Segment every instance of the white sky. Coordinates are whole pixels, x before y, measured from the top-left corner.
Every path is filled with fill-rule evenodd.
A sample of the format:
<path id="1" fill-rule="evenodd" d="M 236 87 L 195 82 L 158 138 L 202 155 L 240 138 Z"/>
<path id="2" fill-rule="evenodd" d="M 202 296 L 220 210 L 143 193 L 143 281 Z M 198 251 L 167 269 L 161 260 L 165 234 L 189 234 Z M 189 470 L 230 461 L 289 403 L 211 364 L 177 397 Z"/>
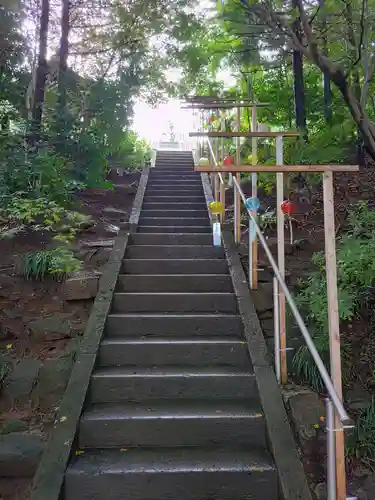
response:
<path id="1" fill-rule="evenodd" d="M 134 108 L 134 115 L 133 128 L 141 137 L 151 142 L 160 140 L 163 134 L 169 134 L 169 122 L 173 123 L 176 138 L 182 134 L 188 139 L 188 133 L 194 130 L 194 123 L 196 123 L 197 118 L 194 119 L 192 111 L 188 110 L 180 109 L 180 100 L 173 99 L 165 103 L 153 108 L 145 103 L 137 102 Z M 235 77 L 228 71 L 223 71 L 219 73 L 218 78 L 223 81 L 226 88 L 235 85 Z"/>

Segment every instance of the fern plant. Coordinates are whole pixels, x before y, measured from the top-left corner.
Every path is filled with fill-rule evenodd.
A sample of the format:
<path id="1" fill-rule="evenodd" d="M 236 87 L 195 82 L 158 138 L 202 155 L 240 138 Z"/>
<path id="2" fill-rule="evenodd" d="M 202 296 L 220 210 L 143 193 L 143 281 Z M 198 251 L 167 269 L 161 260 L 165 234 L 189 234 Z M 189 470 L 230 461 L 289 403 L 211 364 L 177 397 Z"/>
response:
<path id="1" fill-rule="evenodd" d="M 25 277 L 29 280 L 35 279 L 33 280 L 42 281 L 47 277 L 51 277 L 57 281 L 61 281 L 81 269 L 81 262 L 75 258 L 72 252 L 66 248 L 62 247 L 59 247 L 51 250 L 44 250 L 36 252 L 31 252 L 24 255 L 16 266 L 16 273 Z"/>

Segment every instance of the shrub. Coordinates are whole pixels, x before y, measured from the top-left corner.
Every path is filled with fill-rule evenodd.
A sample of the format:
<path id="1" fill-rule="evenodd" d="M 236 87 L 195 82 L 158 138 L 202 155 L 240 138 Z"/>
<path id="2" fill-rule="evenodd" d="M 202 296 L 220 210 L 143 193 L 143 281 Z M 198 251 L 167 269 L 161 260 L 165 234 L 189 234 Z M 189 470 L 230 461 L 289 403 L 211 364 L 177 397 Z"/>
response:
<path id="1" fill-rule="evenodd" d="M 349 209 L 346 234 L 338 240 L 337 259 L 339 306 L 339 316 L 341 321 L 349 321 L 353 319 L 369 296 L 375 277 L 375 236 L 373 232 L 375 225 L 375 212 L 371 211 L 366 203 L 362 202 Z M 314 340 L 320 354 L 327 364 L 329 360 L 328 317 L 328 308 L 326 278 L 323 252 L 313 255 L 313 262 L 319 269 L 301 283 L 302 289 L 296 299 L 297 302 L 305 312 L 307 319 L 314 325 L 315 331 Z M 309 353 L 303 345 L 296 353 L 293 362 L 293 366 L 297 376 L 304 380 L 316 390 L 320 390 L 322 386 L 319 376 L 312 367 L 313 362 Z M 345 358 L 347 347 L 344 343 L 342 347 Z"/>
<path id="2" fill-rule="evenodd" d="M 59 282 L 81 269 L 81 262 L 74 257 L 73 252 L 64 247 L 60 247 L 50 250 L 44 250 L 36 252 L 31 252 L 24 255 L 16 267 L 16 273 L 22 276 L 29 280 L 33 280 L 43 281 L 48 275 Z"/>

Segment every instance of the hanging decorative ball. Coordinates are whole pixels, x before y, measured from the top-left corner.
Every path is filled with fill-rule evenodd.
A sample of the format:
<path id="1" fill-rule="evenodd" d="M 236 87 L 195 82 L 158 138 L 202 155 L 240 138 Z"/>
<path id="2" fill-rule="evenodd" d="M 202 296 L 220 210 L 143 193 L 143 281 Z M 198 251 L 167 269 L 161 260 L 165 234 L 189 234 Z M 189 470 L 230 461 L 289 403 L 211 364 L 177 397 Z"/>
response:
<path id="1" fill-rule="evenodd" d="M 234 165 L 234 157 L 232 156 L 226 156 L 228 157 L 224 157 L 223 164 L 228 166 L 230 165 Z"/>
<path id="2" fill-rule="evenodd" d="M 257 165 L 258 161 L 258 159 L 257 155 L 254 155 L 254 158 L 252 154 L 250 154 L 247 159 L 248 160 L 248 164 L 251 165 Z"/>
<path id="3" fill-rule="evenodd" d="M 260 202 L 258 198 L 254 197 L 249 197 L 251 198 L 247 198 L 245 204 L 246 208 L 250 211 L 255 212 L 260 208 Z"/>
<path id="4" fill-rule="evenodd" d="M 208 123 L 212 123 L 216 120 L 215 119 L 214 115 L 210 115 L 208 118 Z"/>
<path id="5" fill-rule="evenodd" d="M 199 159 L 199 164 L 200 166 L 204 166 L 209 165 L 209 159 L 204 157 L 203 157 Z"/>
<path id="6" fill-rule="evenodd" d="M 224 207 L 223 203 L 216 201 L 209 203 L 209 208 L 212 214 L 215 215 L 220 215 L 224 213 Z"/>
<path id="7" fill-rule="evenodd" d="M 295 210 L 295 207 L 293 203 L 289 200 L 285 200 L 281 203 L 280 207 L 283 213 L 288 215 L 291 216 Z"/>

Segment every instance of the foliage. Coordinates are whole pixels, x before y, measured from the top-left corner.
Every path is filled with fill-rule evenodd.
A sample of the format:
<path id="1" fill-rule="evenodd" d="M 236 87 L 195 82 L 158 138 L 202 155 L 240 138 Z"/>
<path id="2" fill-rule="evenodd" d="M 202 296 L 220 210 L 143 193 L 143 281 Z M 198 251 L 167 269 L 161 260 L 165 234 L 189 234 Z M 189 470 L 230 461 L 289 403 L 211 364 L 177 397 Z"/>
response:
<path id="1" fill-rule="evenodd" d="M 339 239 L 337 251 L 339 304 L 339 316 L 341 321 L 351 321 L 359 311 L 360 307 L 365 303 L 371 292 L 375 276 L 375 212 L 371 211 L 365 202 L 361 202 L 349 209 L 346 234 Z M 319 269 L 302 282 L 302 289 L 297 298 L 297 302 L 305 312 L 307 318 L 314 326 L 315 330 L 314 339 L 317 349 L 324 359 L 328 362 L 327 356 L 329 351 L 328 336 L 328 306 L 324 256 L 322 252 L 314 255 L 313 262 Z M 310 356 L 307 350 L 303 346 L 295 355 L 293 364 L 297 375 L 305 380 L 316 389 L 321 388 L 321 382 L 317 380 L 318 376 L 312 369 Z"/>
<path id="2" fill-rule="evenodd" d="M 15 197 L 9 203 L 3 213 L 7 221 L 7 226 L 16 227 L 22 226 L 29 228 L 33 231 L 46 231 L 56 233 L 54 239 L 59 242 L 68 243 L 72 242 L 79 231 L 91 224 L 91 218 L 75 211 L 68 210 L 54 201 L 49 200 L 46 198 L 39 198 L 35 199 Z"/>
<path id="3" fill-rule="evenodd" d="M 375 405 L 373 400 L 371 406 L 362 410 L 358 416 L 353 435 L 349 437 L 348 444 L 346 448 L 346 455 L 351 458 L 361 459 L 370 469 L 374 470 L 375 466 Z"/>
<path id="4" fill-rule="evenodd" d="M 26 253 L 16 267 L 16 272 L 29 280 L 34 279 L 40 281 L 44 280 L 48 275 L 59 282 L 81 269 L 81 262 L 74 257 L 73 253 L 65 247 L 58 247 L 50 250 L 44 250 L 37 252 Z"/>

